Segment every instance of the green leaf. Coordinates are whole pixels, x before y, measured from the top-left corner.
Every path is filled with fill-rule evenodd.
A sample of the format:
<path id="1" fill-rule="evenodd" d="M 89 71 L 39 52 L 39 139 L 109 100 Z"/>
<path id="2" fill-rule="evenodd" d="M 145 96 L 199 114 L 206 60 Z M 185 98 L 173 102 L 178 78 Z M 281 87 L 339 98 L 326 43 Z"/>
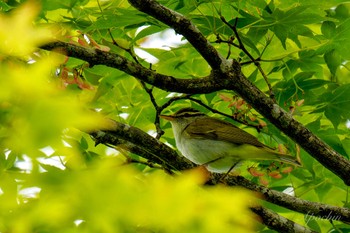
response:
<path id="1" fill-rule="evenodd" d="M 251 40 L 256 44 L 268 33 L 268 29 L 264 28 L 258 28 L 250 27 L 248 33 L 246 34 L 250 39 Z"/>
<path id="2" fill-rule="evenodd" d="M 286 48 L 286 39 L 288 38 L 289 30 L 288 28 L 283 25 L 275 25 L 273 29 L 275 34 L 281 42 L 284 48 L 285 50 Z"/>
<path id="3" fill-rule="evenodd" d="M 350 111 L 349 113 L 350 105 L 350 84 L 346 84 L 341 86 L 340 86 L 333 91 L 326 93 L 323 96 L 322 100 L 324 101 L 319 108 L 320 110 L 324 111 L 325 115 L 332 123 L 335 128 L 337 128 L 339 124 L 347 119 L 350 119 Z"/>
<path id="4" fill-rule="evenodd" d="M 331 51 L 334 50 L 344 59 L 350 59 L 350 47 L 345 45 L 347 45 L 350 43 L 350 18 L 341 23 L 337 28 L 336 28 L 334 33 L 329 36 L 331 36 L 325 44 L 318 49 L 317 50 L 318 53 L 326 53 Z M 333 29 L 329 29 L 327 30 L 331 30 Z M 329 34 L 327 31 L 327 35 Z"/>
<path id="5" fill-rule="evenodd" d="M 57 174 L 62 174 L 62 170 L 59 168 L 55 166 L 46 164 L 40 163 L 40 166 L 48 172 L 50 172 L 50 174 L 59 173 Z"/>
<path id="6" fill-rule="evenodd" d="M 335 75 L 338 67 L 342 64 L 342 59 L 339 53 L 335 50 L 333 50 L 326 52 L 324 55 L 324 59 L 332 75 Z"/>
<path id="7" fill-rule="evenodd" d="M 13 7 L 10 6 L 5 3 L 6 2 L 1 1 L 0 4 L 0 8 L 1 10 L 6 12 L 7 11 L 13 8 Z"/>
<path id="8" fill-rule="evenodd" d="M 268 6 L 267 5 L 267 4 L 265 0 L 253 0 L 249 3 L 252 5 L 260 8 L 263 9 Z"/>
<path id="9" fill-rule="evenodd" d="M 318 223 L 317 224 L 316 217 L 311 213 L 309 214 L 304 215 L 304 221 L 306 222 L 307 226 L 311 228 L 313 230 L 317 232 L 321 232 L 321 228 Z"/>
<path id="10" fill-rule="evenodd" d="M 87 1 L 89 0 L 67 0 L 63 1 L 57 0 L 42 0 L 41 2 L 43 9 L 43 10 L 47 11 L 48 10 L 54 10 L 62 8 L 62 9 L 66 9 L 70 10 L 76 6 L 82 6 L 89 2 Z"/>
<path id="11" fill-rule="evenodd" d="M 344 3 L 342 3 L 335 7 L 330 8 L 332 9 L 327 9 L 326 12 L 327 12 L 327 16 L 338 19 L 343 20 L 349 18 L 350 14 L 350 3 L 348 2 Z"/>
<path id="12" fill-rule="evenodd" d="M 13 168 L 17 159 L 17 153 L 16 153 L 12 151 L 6 156 L 4 152 L 0 153 L 0 174 L 2 169 L 3 169 L 7 170 Z"/>
<path id="13" fill-rule="evenodd" d="M 342 143 L 335 129 L 331 128 L 317 132 L 317 135 L 329 145 L 335 150 L 339 153 L 343 155 L 346 155 L 346 151 L 345 151 Z"/>
<path id="14" fill-rule="evenodd" d="M 140 12 L 136 12 L 133 10 L 119 8 L 115 11 L 117 12 L 112 12 L 108 14 L 107 14 L 103 17 L 98 18 L 92 25 L 85 30 L 89 31 L 99 29 L 119 28 L 123 28 L 134 29 L 140 27 L 138 26 L 154 24 L 152 23 L 158 24 L 157 21 L 153 20 L 152 18 L 145 14 Z"/>
<path id="15" fill-rule="evenodd" d="M 343 147 L 346 153 L 348 160 L 350 157 L 350 140 L 349 138 L 345 138 L 345 139 L 341 141 Z"/>
<path id="16" fill-rule="evenodd" d="M 319 15 L 311 13 L 303 12 L 312 6 L 308 5 L 301 5 L 299 6 L 293 7 L 286 11 L 278 8 L 273 11 L 272 14 L 263 14 L 263 21 L 258 25 L 261 27 L 265 27 L 273 31 L 278 38 L 281 42 L 284 48 L 286 49 L 286 39 L 288 38 L 292 40 L 300 47 L 301 45 L 297 37 L 301 35 L 313 38 L 313 34 L 311 30 L 304 25 L 318 23 L 323 19 Z"/>
<path id="17" fill-rule="evenodd" d="M 240 34 L 240 37 L 244 45 L 245 45 L 249 47 L 254 50 L 256 54 L 260 56 L 260 52 L 253 41 L 251 40 L 249 39 L 251 38 L 244 36 L 246 35 Z"/>
<path id="18" fill-rule="evenodd" d="M 13 167 L 15 163 L 17 158 L 17 154 L 11 151 L 8 156 L 5 163 L 5 169 L 9 169 Z"/>
<path id="19" fill-rule="evenodd" d="M 80 144 L 80 148 L 85 151 L 86 150 L 88 149 L 88 144 L 87 140 L 83 137 L 81 137 Z"/>
<path id="20" fill-rule="evenodd" d="M 319 78 L 323 78 L 324 69 L 322 65 L 323 65 L 324 61 L 321 56 L 318 55 L 312 50 L 308 51 L 300 51 L 298 54 L 299 58 L 293 58 L 286 62 L 286 67 L 293 72 L 298 70 L 298 68 L 305 72 L 314 72 L 316 77 Z"/>
<path id="21" fill-rule="evenodd" d="M 312 131 L 312 132 L 316 133 L 321 127 L 321 118 L 323 117 L 319 117 L 319 118 L 306 125 L 306 127 Z"/>
<path id="22" fill-rule="evenodd" d="M 300 48 L 302 47 L 301 43 L 299 40 L 299 36 L 309 37 L 312 38 L 314 34 L 313 34 L 312 30 L 307 27 L 303 25 L 297 25 L 290 27 L 288 35 L 291 40 L 295 42 L 298 46 Z"/>
<path id="23" fill-rule="evenodd" d="M 330 82 L 325 80 L 319 79 L 312 79 L 314 72 L 301 72 L 297 74 L 292 78 L 286 82 L 282 81 L 276 84 L 275 87 L 277 89 L 276 96 L 278 96 L 279 100 L 281 104 L 284 104 L 294 96 L 295 96 L 296 99 L 302 98 L 305 92 L 321 87 L 329 83 Z"/>
<path id="24" fill-rule="evenodd" d="M 254 83 L 257 77 L 258 73 L 259 72 L 257 68 L 248 76 L 248 78 L 249 80 Z"/>
<path id="25" fill-rule="evenodd" d="M 321 30 L 322 34 L 327 38 L 332 38 L 332 37 L 336 32 L 336 24 L 332 21 L 325 21 L 322 23 Z"/>

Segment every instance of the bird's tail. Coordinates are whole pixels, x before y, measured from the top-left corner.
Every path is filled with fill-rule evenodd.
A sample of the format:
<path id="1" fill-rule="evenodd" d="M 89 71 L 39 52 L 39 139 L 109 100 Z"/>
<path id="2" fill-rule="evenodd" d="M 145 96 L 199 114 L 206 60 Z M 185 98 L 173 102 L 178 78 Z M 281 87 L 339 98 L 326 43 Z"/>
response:
<path id="1" fill-rule="evenodd" d="M 263 148 L 270 154 L 266 156 L 268 157 L 267 158 L 281 162 L 287 163 L 292 165 L 299 166 L 299 167 L 303 165 L 301 163 L 296 157 L 286 154 L 282 154 L 269 148 Z"/>
<path id="2" fill-rule="evenodd" d="M 277 157 L 278 160 L 282 162 L 283 162 L 297 166 L 301 166 L 302 164 L 294 157 L 290 155 L 280 154 L 278 154 Z"/>

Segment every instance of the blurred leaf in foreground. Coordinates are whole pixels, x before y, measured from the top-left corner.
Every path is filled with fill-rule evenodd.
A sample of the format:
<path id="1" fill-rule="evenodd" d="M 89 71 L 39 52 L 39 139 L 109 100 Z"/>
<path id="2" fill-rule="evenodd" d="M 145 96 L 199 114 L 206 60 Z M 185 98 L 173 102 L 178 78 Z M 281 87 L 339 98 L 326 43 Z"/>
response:
<path id="1" fill-rule="evenodd" d="M 142 174 L 125 166 L 117 167 L 109 161 L 99 165 L 97 169 L 88 170 L 84 172 L 74 172 L 40 173 L 32 181 L 41 187 L 40 198 L 31 199 L 27 202 L 20 204 L 13 209 L 6 209 L 0 205 L 0 231 L 21 232 L 66 232 L 72 232 L 77 229 L 81 232 L 188 232 L 253 232 L 253 222 L 252 214 L 247 207 L 253 199 L 252 194 L 245 190 L 221 187 L 201 188 L 202 176 L 197 172 L 187 173 L 175 178 L 167 175 L 161 171 L 150 174 Z"/>
<path id="2" fill-rule="evenodd" d="M 40 4 L 36 3 L 33 1 L 29 1 L 14 10 L 8 15 L 0 14 L 0 54 L 14 56 L 25 56 L 36 50 L 37 47 L 42 44 L 49 41 L 53 38 L 50 30 L 43 28 L 33 27 L 33 22 L 39 12 L 40 8 Z"/>

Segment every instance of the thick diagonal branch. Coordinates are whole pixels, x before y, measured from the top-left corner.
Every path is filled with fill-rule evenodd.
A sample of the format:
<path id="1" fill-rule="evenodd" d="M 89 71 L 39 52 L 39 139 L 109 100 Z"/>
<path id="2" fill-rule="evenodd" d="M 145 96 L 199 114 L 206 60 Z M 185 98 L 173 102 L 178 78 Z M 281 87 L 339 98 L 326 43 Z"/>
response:
<path id="1" fill-rule="evenodd" d="M 227 67 L 225 71 L 217 71 L 206 77 L 197 79 L 178 79 L 174 77 L 160 74 L 133 62 L 119 55 L 94 49 L 81 47 L 76 45 L 63 42 L 54 42 L 41 46 L 42 49 L 51 50 L 87 61 L 91 64 L 100 65 L 104 65 L 118 69 L 148 83 L 166 91 L 178 92 L 191 94 L 196 93 L 208 93 L 220 90 L 227 89 L 233 90 L 240 95 L 267 119 L 306 150 L 311 155 L 327 168 L 337 175 L 343 180 L 345 184 L 350 185 L 350 162 L 341 155 L 335 151 L 276 104 L 247 79 L 241 71 L 238 63 L 232 62 L 231 67 Z"/>
<path id="2" fill-rule="evenodd" d="M 101 143 L 118 146 L 125 141 L 132 144 L 126 145 L 127 149 L 151 161 L 159 164 L 167 168 L 181 171 L 193 167 L 193 164 L 189 162 L 184 158 L 177 155 L 175 151 L 161 142 L 155 139 L 140 129 L 117 122 L 111 120 L 112 127 L 107 131 L 99 130 L 90 133 L 98 143 Z M 265 200 L 278 205 L 300 213 L 309 214 L 318 217 L 323 218 L 330 215 L 338 217 L 337 220 L 345 222 L 350 222 L 350 209 L 344 208 L 303 200 L 268 188 L 254 183 L 241 176 L 227 176 L 224 182 L 230 186 L 241 186 L 253 191 L 260 193 Z M 213 173 L 207 184 L 216 184 L 216 181 L 222 179 L 222 174 Z"/>
<path id="3" fill-rule="evenodd" d="M 200 33 L 199 29 L 189 20 L 182 15 L 170 9 L 163 6 L 156 1 L 152 0 L 129 0 L 129 3 L 139 10 L 146 13 L 151 16 L 166 24 L 172 28 L 178 33 L 183 35 L 194 47 L 208 63 L 214 70 L 219 69 L 224 59 L 217 51 L 207 40 L 204 35 Z"/>

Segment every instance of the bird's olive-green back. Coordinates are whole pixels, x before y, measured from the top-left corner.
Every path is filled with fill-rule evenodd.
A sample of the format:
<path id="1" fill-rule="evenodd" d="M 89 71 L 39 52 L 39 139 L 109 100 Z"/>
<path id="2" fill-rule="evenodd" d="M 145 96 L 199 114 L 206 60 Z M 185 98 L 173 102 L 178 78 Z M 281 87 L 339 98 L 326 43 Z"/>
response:
<path id="1" fill-rule="evenodd" d="M 184 129 L 184 133 L 189 135 L 191 138 L 204 139 L 218 140 L 230 142 L 236 144 L 250 144 L 259 147 L 268 147 L 257 140 L 258 139 L 250 134 L 228 122 L 219 119 L 208 117 L 203 117 L 197 119 L 190 124 Z"/>

